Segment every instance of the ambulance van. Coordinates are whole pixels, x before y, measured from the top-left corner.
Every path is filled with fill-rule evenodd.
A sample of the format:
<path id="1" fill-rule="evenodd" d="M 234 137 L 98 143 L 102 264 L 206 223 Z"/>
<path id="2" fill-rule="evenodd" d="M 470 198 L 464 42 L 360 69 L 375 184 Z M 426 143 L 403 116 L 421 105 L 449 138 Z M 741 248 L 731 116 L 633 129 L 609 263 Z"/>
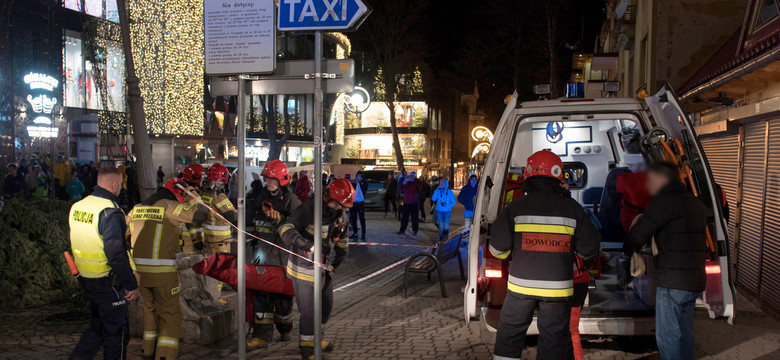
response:
<path id="1" fill-rule="evenodd" d="M 731 322 L 735 314 L 734 303 L 735 291 L 730 279 L 728 237 L 720 193 L 692 123 L 669 85 L 658 93 L 640 100 L 632 98 L 567 98 L 518 103 L 516 94 L 510 99 L 497 128 L 479 185 L 468 248 L 468 282 L 464 291 L 464 305 L 466 321 L 479 319 L 485 342 L 494 342 L 502 304 L 507 292 L 508 260 L 494 258 L 488 249 L 491 239 L 491 225 L 501 210 L 520 195 L 526 158 L 538 150 L 547 149 L 561 156 L 571 194 L 591 215 L 602 231 L 602 247 L 597 268 L 589 286 L 589 294 L 582 312 L 580 331 L 582 335 L 609 335 L 628 336 L 655 335 L 653 258 L 646 255 L 647 274 L 632 279 L 625 274 L 625 256 L 621 255 L 625 232 L 619 225 L 621 199 L 616 187 L 617 175 L 641 171 L 649 162 L 663 160 L 678 162 L 689 188 L 710 210 L 708 218 L 708 247 L 710 251 L 706 266 L 707 286 L 697 306 L 706 308 L 711 318 L 722 317 Z M 538 334 L 535 320 L 528 334 Z"/>

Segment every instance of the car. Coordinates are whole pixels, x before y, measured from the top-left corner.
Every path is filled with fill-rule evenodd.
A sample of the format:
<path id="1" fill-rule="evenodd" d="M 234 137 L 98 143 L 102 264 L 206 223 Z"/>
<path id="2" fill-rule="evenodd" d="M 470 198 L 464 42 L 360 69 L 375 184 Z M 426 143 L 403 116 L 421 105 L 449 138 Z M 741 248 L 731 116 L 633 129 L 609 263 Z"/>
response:
<path id="1" fill-rule="evenodd" d="M 368 189 L 364 195 L 365 197 L 365 207 L 371 209 L 377 209 L 384 208 L 384 198 L 387 188 L 387 178 L 395 173 L 391 170 L 363 170 L 362 172 L 363 178 L 368 182 Z"/>
<path id="2" fill-rule="evenodd" d="M 600 99 L 576 98 L 519 102 L 516 93 L 511 99 L 501 118 L 484 167 L 475 204 L 474 224 L 470 232 L 468 252 L 468 282 L 464 291 L 464 315 L 467 322 L 478 318 L 485 342 L 493 342 L 503 301 L 507 292 L 508 261 L 493 257 L 487 249 L 491 239 L 490 227 L 502 208 L 521 193 L 520 185 L 527 157 L 538 150 L 547 149 L 559 155 L 563 161 L 566 178 L 573 198 L 595 215 L 599 215 L 599 205 L 610 196 L 610 175 L 642 168 L 646 163 L 664 158 L 667 144 L 678 153 L 684 151 L 683 163 L 689 166 L 689 187 L 709 208 L 708 226 L 710 254 L 706 264 L 707 286 L 697 305 L 706 308 L 711 318 L 722 317 L 731 323 L 735 315 L 734 302 L 736 293 L 730 277 L 728 234 L 711 170 L 692 123 L 669 85 L 656 94 L 642 99 L 609 97 Z M 652 258 L 646 259 L 649 273 L 634 279 L 630 286 L 623 288 L 620 269 L 622 238 L 610 235 L 602 230 L 602 248 L 599 259 L 599 272 L 592 281 L 580 323 L 580 333 L 584 335 L 613 335 L 626 336 L 655 335 L 655 285 L 652 279 Z M 538 334 L 535 319 L 528 334 Z M 606 210 L 601 215 L 610 216 Z"/>

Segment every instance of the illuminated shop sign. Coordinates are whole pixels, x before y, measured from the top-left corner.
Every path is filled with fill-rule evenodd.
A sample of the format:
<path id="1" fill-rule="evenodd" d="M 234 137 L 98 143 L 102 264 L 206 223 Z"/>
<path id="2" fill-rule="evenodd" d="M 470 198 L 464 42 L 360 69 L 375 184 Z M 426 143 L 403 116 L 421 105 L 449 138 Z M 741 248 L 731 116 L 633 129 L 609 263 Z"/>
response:
<path id="1" fill-rule="evenodd" d="M 53 94 L 54 90 L 58 87 L 59 81 L 53 77 L 45 74 L 31 72 L 24 76 L 23 80 L 29 86 L 30 92 L 26 97 L 26 99 L 30 105 L 33 113 L 30 117 L 33 123 L 27 126 L 28 134 L 31 137 L 54 137 L 58 136 L 59 128 L 52 126 L 52 115 L 57 104 L 57 99 Z"/>
<path id="2" fill-rule="evenodd" d="M 376 161 L 376 165 L 379 166 L 396 166 L 397 164 L 396 160 L 392 159 L 377 159 Z M 404 164 L 408 166 L 420 166 L 420 161 L 415 159 L 404 159 Z"/>

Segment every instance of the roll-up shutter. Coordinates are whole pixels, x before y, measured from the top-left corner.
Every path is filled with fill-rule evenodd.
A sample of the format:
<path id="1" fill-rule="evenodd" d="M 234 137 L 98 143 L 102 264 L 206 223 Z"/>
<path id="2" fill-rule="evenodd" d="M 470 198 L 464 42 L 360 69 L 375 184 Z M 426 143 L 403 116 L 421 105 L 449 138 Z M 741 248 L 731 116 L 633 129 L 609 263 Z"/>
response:
<path id="1" fill-rule="evenodd" d="M 759 270 L 761 242 L 765 171 L 766 122 L 758 122 L 745 125 L 745 139 L 743 181 L 741 224 L 739 230 L 739 234 L 737 274 L 737 284 L 754 296 L 758 295 Z"/>
<path id="2" fill-rule="evenodd" d="M 780 272 L 780 119 L 774 119 L 769 122 L 769 140 L 766 195 L 762 249 L 760 266 L 760 281 L 759 300 L 775 312 L 780 312 Z"/>
<path id="3" fill-rule="evenodd" d="M 728 232 L 728 241 L 730 253 L 733 258 L 734 255 L 734 237 L 736 206 L 736 196 L 738 184 L 738 173 L 737 168 L 739 151 L 739 134 L 733 134 L 714 137 L 704 137 L 700 139 L 715 180 L 724 190 L 729 207 Z M 735 261 L 732 257 L 731 261 Z"/>

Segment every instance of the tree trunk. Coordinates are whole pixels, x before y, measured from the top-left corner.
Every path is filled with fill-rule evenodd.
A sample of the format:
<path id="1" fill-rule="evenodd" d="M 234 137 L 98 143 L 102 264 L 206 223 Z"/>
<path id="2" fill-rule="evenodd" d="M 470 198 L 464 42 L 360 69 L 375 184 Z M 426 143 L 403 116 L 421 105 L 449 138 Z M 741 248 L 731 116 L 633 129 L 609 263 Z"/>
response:
<path id="1" fill-rule="evenodd" d="M 394 151 L 398 169 L 403 173 L 405 170 L 404 163 L 404 159 L 401 148 L 395 116 L 395 107 L 393 101 L 386 101 L 386 105 L 388 106 L 390 113 L 390 124 L 393 142 L 392 144 Z M 390 98 L 394 97 L 390 93 L 386 93 L 386 97 Z"/>
<path id="2" fill-rule="evenodd" d="M 129 119 L 132 129 L 137 159 L 136 167 L 137 171 L 141 198 L 143 200 L 152 195 L 156 189 L 154 167 L 151 151 L 152 150 L 145 120 L 145 115 L 143 107 L 143 100 L 139 86 L 140 80 L 136 75 L 132 53 L 129 18 L 127 9 L 126 0 L 117 0 L 118 14 L 120 18 L 120 27 L 124 53 L 126 70 L 127 96 Z"/>

